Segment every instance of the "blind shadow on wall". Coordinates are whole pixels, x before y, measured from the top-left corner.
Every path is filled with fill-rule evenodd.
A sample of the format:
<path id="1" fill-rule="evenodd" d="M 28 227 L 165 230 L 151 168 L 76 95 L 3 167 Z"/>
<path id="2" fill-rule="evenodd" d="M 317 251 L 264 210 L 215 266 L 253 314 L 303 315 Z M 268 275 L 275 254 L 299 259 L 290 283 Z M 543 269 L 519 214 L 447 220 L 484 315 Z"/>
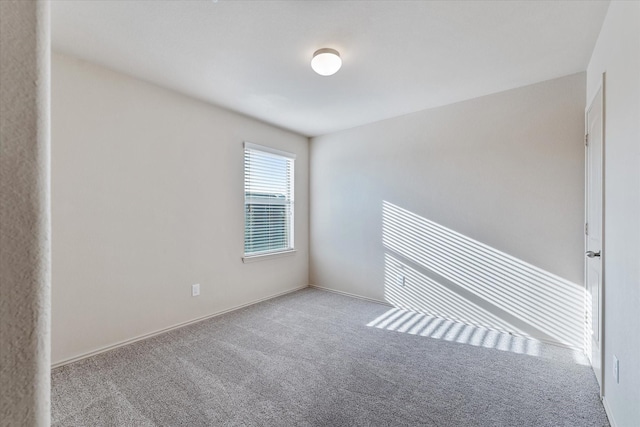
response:
<path id="1" fill-rule="evenodd" d="M 585 319 L 586 294 L 583 287 L 418 215 L 388 201 L 382 201 L 382 242 L 385 250 L 384 261 L 384 285 L 385 299 L 396 307 L 458 321 L 467 324 L 564 345 L 585 351 L 589 342 Z M 413 320 L 407 318 L 400 324 L 406 330 L 412 330 L 422 318 L 414 316 Z"/>

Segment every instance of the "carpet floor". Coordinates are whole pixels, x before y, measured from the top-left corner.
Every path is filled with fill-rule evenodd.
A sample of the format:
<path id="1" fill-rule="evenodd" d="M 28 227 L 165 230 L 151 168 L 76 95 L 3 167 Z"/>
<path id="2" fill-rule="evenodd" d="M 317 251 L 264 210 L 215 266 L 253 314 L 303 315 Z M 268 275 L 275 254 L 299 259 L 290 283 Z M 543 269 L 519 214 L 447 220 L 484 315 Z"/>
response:
<path id="1" fill-rule="evenodd" d="M 438 426 L 608 426 L 594 374 L 584 361 L 570 350 L 397 309 L 312 288 L 308 288 L 54 369 L 52 373 L 52 421 L 55 426 L 392 426 L 413 425 Z"/>

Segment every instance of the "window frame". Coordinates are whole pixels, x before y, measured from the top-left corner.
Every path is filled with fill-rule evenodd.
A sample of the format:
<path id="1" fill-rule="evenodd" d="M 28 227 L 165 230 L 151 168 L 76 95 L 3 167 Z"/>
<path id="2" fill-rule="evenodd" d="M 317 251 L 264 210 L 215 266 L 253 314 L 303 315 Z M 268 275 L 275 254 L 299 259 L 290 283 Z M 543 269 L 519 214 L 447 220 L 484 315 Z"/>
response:
<path id="1" fill-rule="evenodd" d="M 288 182 L 288 187 L 289 199 L 282 205 L 288 207 L 288 213 L 290 217 L 288 221 L 288 240 L 287 247 L 283 248 L 259 252 L 254 252 L 246 253 L 246 239 L 243 243 L 243 255 L 242 259 L 244 263 L 251 262 L 292 255 L 295 254 L 295 236 L 294 232 L 295 226 L 295 164 L 296 154 L 249 142 L 244 140 L 243 145 L 243 192 L 244 238 L 246 238 L 247 228 L 247 202 L 250 198 L 247 197 L 247 165 L 246 163 L 248 151 L 254 151 L 278 158 L 283 158 L 290 162 L 289 166 L 291 170 Z"/>

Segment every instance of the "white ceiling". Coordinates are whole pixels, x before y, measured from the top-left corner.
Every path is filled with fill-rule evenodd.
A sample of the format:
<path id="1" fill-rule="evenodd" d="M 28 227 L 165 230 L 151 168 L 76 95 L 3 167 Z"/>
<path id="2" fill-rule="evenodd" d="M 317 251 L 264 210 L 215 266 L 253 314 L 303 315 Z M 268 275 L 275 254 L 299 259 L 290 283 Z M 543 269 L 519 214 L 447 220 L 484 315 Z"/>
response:
<path id="1" fill-rule="evenodd" d="M 370 1 L 142 1 L 56 0 L 52 7 L 53 49 L 83 58 L 308 136 L 315 136 L 407 113 L 460 101 L 585 70 L 607 9 L 609 2 L 593 1 Z M 320 77 L 309 66 L 313 51 L 323 47 L 330 47 L 341 51 L 343 68 L 334 76 Z"/>

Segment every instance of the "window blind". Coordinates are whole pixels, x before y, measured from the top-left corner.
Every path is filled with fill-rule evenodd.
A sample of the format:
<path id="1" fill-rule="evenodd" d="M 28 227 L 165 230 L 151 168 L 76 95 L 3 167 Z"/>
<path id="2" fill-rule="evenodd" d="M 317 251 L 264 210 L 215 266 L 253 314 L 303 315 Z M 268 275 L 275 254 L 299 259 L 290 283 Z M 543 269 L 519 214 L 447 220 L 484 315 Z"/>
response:
<path id="1" fill-rule="evenodd" d="M 293 249 L 294 165 L 295 155 L 249 143 L 244 143 L 244 170 L 245 222 L 244 251 L 245 255 L 258 255 L 284 251 Z"/>

